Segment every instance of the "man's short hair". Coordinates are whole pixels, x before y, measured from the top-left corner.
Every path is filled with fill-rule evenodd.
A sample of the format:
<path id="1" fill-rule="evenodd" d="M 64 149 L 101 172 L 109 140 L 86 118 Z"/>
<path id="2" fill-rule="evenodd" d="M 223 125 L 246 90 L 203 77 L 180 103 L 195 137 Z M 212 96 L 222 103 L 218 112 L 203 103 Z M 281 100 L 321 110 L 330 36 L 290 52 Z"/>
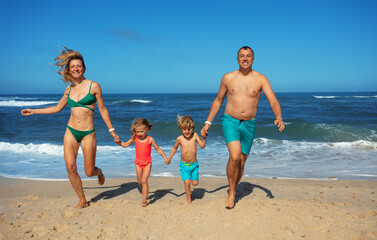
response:
<path id="1" fill-rule="evenodd" d="M 254 51 L 248 46 L 244 46 L 240 48 L 237 53 L 237 58 L 240 51 L 241 50 L 243 49 L 246 50 L 250 49 L 254 57 Z"/>

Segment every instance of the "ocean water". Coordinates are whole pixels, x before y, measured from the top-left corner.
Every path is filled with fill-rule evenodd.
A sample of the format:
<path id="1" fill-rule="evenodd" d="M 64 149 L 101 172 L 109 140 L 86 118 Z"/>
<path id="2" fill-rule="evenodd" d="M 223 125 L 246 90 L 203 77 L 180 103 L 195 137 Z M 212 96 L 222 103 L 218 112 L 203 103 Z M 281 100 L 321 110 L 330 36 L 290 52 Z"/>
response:
<path id="1" fill-rule="evenodd" d="M 254 143 L 245 167 L 244 177 L 269 178 L 273 177 L 282 178 L 325 179 L 331 178 L 348 179 L 377 180 L 377 92 L 354 92 L 350 93 L 276 93 L 282 108 L 286 128 L 281 134 L 273 123 L 274 116 L 266 98 L 262 95 L 258 108 L 256 133 Z M 70 112 L 68 105 L 62 112 L 51 115 L 36 115 L 25 117 L 20 114 L 21 109 L 49 107 L 57 103 L 62 95 L 0 95 L 0 175 L 7 177 L 35 179 L 67 179 L 62 147 L 63 137 Z M 180 131 L 176 123 L 176 116 L 190 114 L 195 122 L 196 132 L 200 132 L 216 94 L 104 94 L 104 101 L 110 113 L 112 122 L 121 140 L 128 140 L 130 136 L 130 126 L 135 118 L 144 117 L 154 124 L 149 134 L 154 137 L 157 143 L 168 156 Z M 94 118 L 98 145 L 97 152 L 96 165 L 101 167 L 107 178 L 131 178 L 136 176 L 133 162 L 135 155 L 133 145 L 128 148 L 122 148 L 115 144 L 97 110 Z M 198 158 L 200 165 L 200 177 L 226 177 L 226 165 L 228 158 L 228 153 L 221 130 L 221 120 L 224 110 L 224 103 L 213 123 L 207 141 L 206 149 L 198 149 Z M 170 165 L 165 165 L 161 156 L 153 148 L 152 153 L 153 160 L 152 176 L 180 176 L 179 171 L 180 151 L 176 153 Z M 80 149 L 77 161 L 79 174 L 86 179 L 83 168 L 83 157 Z"/>

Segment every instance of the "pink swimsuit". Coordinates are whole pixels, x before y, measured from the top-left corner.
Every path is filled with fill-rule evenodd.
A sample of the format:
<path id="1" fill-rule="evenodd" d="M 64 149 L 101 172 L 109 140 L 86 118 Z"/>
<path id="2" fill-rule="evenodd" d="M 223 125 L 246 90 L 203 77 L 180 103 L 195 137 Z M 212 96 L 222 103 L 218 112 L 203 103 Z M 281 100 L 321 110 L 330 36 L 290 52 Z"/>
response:
<path id="1" fill-rule="evenodd" d="M 135 142 L 135 146 L 136 156 L 134 163 L 138 165 L 141 169 L 144 169 L 146 166 L 152 162 L 151 151 L 150 136 L 148 136 L 145 142 L 140 142 L 139 138 L 136 136 Z"/>

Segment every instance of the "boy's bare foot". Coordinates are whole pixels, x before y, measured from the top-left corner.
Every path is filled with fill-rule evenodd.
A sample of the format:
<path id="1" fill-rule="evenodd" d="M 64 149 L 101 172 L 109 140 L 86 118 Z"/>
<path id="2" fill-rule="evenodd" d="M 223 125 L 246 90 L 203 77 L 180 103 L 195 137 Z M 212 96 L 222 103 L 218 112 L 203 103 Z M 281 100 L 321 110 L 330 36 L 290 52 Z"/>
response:
<path id="1" fill-rule="evenodd" d="M 147 206 L 147 201 L 142 201 L 140 204 L 140 206 L 145 207 Z"/>
<path id="2" fill-rule="evenodd" d="M 88 202 L 84 201 L 86 202 L 79 202 L 77 206 L 76 205 L 76 209 L 80 209 L 85 208 L 89 206 Z"/>
<path id="3" fill-rule="evenodd" d="M 101 172 L 97 175 L 98 177 L 98 183 L 99 185 L 103 185 L 105 181 L 105 178 L 100 168 L 98 168 L 99 172 Z"/>
<path id="4" fill-rule="evenodd" d="M 228 194 L 228 196 L 227 200 L 225 204 L 225 207 L 228 209 L 233 209 L 235 204 L 234 205 L 235 197 L 234 195 Z"/>

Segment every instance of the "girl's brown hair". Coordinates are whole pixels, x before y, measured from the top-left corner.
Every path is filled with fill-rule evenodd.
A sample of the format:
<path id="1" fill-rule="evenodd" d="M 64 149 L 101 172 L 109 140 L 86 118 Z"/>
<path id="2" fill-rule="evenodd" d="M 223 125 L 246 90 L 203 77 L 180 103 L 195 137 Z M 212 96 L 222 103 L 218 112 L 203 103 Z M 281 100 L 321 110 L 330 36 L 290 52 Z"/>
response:
<path id="1" fill-rule="evenodd" d="M 136 132 L 135 128 L 141 126 L 146 126 L 149 131 L 152 127 L 152 123 L 150 123 L 147 119 L 141 118 L 137 118 L 139 119 L 136 119 L 133 123 L 131 127 L 131 134 L 134 139 L 136 136 Z"/>
<path id="2" fill-rule="evenodd" d="M 80 60 L 83 64 L 83 68 L 86 69 L 83 57 L 79 52 L 63 47 L 64 48 L 60 53 L 55 59 L 55 65 L 61 68 L 57 70 L 58 74 L 62 76 L 61 79 L 66 83 L 71 82 L 69 83 L 73 83 L 73 79 L 69 72 L 69 67 L 71 60 L 76 59 Z"/>

